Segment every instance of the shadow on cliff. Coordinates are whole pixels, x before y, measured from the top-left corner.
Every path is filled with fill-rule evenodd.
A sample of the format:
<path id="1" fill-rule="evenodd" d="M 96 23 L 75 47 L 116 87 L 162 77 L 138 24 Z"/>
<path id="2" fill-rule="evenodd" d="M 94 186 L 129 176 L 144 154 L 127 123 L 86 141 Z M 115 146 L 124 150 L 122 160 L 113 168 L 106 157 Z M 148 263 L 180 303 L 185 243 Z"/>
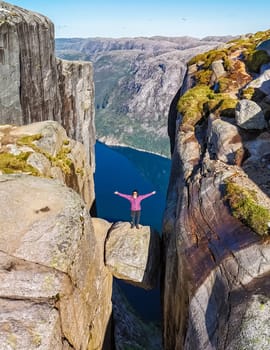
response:
<path id="1" fill-rule="evenodd" d="M 113 319 L 113 315 L 111 312 L 111 315 L 107 325 L 105 334 L 103 343 L 101 349 L 102 350 L 115 350 L 115 346 L 114 331 Z"/>
<path id="2" fill-rule="evenodd" d="M 158 232 L 155 230 L 150 226 L 150 240 L 148 248 L 148 254 L 145 272 L 142 281 L 143 285 L 152 284 L 151 282 L 154 281 L 154 284 L 157 288 L 160 275 L 160 258 L 161 246 L 160 239 L 153 238 L 155 237 L 159 237 Z"/>
<path id="3" fill-rule="evenodd" d="M 224 332 L 224 327 L 226 326 L 226 322 L 229 311 L 229 306 L 227 301 L 228 299 L 228 293 L 226 293 L 226 289 L 223 282 L 221 278 L 217 275 L 213 286 L 211 292 L 210 298 L 209 298 L 205 314 L 205 324 L 210 343 L 215 349 L 219 347 L 218 346 L 219 339 L 218 335 Z"/>

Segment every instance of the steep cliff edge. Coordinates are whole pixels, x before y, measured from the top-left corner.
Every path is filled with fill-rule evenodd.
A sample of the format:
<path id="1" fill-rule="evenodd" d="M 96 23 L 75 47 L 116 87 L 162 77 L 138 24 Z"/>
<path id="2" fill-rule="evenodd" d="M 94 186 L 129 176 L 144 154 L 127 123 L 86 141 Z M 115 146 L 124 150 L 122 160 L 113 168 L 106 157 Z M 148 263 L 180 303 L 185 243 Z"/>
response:
<path id="1" fill-rule="evenodd" d="M 190 61 L 184 82 L 178 95 L 172 103 L 169 124 L 173 162 L 163 229 L 164 255 L 163 293 L 164 343 L 167 350 L 178 349 L 257 349 L 268 348 L 268 327 L 262 326 L 269 322 L 269 292 L 267 286 L 270 270 L 270 253 L 269 236 L 270 214 L 269 124 L 269 53 L 262 48 L 269 39 L 270 32 L 262 32 L 230 42 L 219 49 L 196 56 Z"/>
<path id="2" fill-rule="evenodd" d="M 0 119 L 1 123 L 21 125 L 44 120 L 54 120 L 65 126 L 69 137 L 84 143 L 90 163 L 95 166 L 93 146 L 95 142 L 94 113 L 94 89 L 91 63 L 67 62 L 56 60 L 54 52 L 54 27 L 51 21 L 46 17 L 0 1 L 0 74 L 1 78 L 0 101 Z"/>

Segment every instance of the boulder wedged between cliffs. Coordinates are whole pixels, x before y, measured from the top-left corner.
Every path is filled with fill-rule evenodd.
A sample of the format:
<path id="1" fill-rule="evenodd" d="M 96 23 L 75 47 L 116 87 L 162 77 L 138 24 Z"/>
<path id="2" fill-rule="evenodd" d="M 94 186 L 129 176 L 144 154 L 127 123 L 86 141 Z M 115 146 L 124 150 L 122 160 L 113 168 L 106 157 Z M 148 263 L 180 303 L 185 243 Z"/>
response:
<path id="1" fill-rule="evenodd" d="M 118 222 L 113 225 L 108 233 L 105 245 L 105 264 L 111 272 L 113 276 L 145 289 L 151 289 L 157 286 L 159 276 L 160 258 L 160 238 L 157 232 L 153 230 L 150 226 L 140 226 L 140 229 L 131 228 L 130 223 L 124 222 Z"/>

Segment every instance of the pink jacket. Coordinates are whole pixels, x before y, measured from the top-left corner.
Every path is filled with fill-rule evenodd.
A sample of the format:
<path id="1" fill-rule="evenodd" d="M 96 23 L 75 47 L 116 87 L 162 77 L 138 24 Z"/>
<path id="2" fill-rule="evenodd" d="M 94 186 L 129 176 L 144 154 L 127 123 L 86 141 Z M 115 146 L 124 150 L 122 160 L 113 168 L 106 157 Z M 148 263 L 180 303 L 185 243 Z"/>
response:
<path id="1" fill-rule="evenodd" d="M 142 200 L 148 197 L 149 197 L 155 193 L 151 193 L 153 192 L 147 194 L 141 195 L 140 194 L 137 198 L 133 198 L 133 196 L 131 195 L 123 194 L 118 192 L 117 195 L 126 199 L 131 203 L 131 210 L 133 211 L 137 211 L 141 210 L 141 206 L 140 204 Z"/>

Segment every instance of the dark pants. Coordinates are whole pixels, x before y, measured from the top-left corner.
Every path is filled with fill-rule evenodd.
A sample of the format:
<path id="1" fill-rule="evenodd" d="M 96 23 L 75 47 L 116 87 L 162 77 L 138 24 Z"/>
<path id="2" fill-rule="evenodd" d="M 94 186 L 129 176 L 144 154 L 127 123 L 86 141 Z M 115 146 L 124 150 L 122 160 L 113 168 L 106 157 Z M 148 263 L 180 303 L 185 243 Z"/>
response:
<path id="1" fill-rule="evenodd" d="M 141 210 L 140 212 L 140 210 L 138 211 L 131 211 L 131 219 L 132 217 L 131 225 L 134 226 L 134 225 L 138 226 L 140 221 Z"/>

